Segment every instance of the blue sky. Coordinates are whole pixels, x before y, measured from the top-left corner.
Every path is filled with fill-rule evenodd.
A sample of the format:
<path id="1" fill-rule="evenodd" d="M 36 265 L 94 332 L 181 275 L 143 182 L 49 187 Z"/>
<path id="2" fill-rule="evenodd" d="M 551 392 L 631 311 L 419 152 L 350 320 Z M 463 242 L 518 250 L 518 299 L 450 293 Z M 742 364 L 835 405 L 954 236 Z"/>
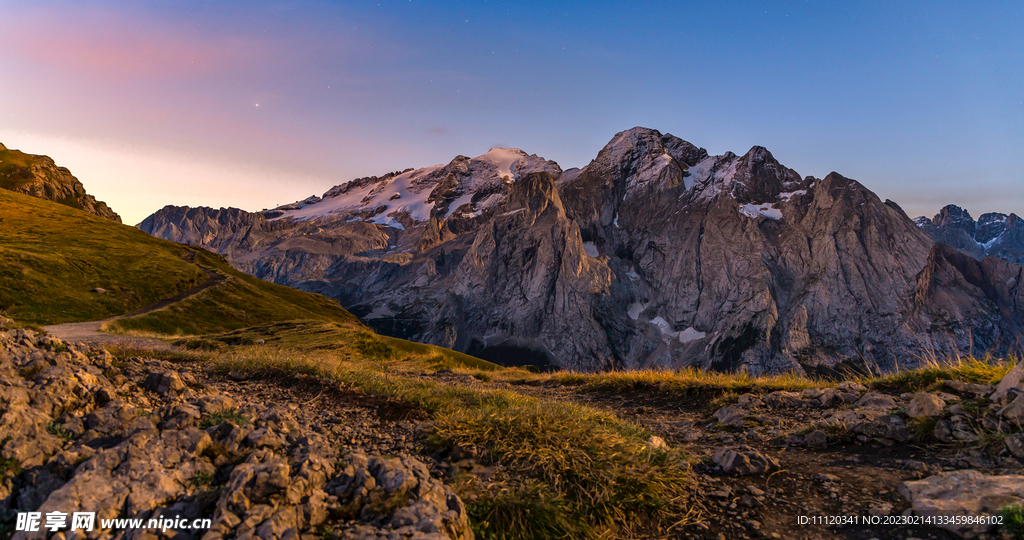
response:
<path id="1" fill-rule="evenodd" d="M 1017 2 L 962 3 L 940 2 L 558 2 L 425 2 L 414 0 L 370 2 L 24 2 L 4 1 L 0 44 L 0 142 L 30 152 L 52 155 L 133 224 L 165 204 L 236 206 L 254 210 L 300 199 L 356 177 L 445 162 L 459 154 L 476 156 L 493 146 L 514 146 L 559 162 L 565 168 L 585 165 L 616 132 L 640 125 L 675 134 L 716 154 L 762 145 L 799 174 L 820 177 L 835 170 L 900 203 L 911 215 L 932 214 L 949 201 L 966 206 L 975 217 L 986 211 L 1024 212 L 1024 4 Z"/>

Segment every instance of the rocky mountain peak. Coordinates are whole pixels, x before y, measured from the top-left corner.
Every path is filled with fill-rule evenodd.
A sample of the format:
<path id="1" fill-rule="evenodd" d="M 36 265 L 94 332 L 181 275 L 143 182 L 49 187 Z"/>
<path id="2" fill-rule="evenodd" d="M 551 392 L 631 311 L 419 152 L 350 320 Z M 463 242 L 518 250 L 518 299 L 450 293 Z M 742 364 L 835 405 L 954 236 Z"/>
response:
<path id="1" fill-rule="evenodd" d="M 935 225 L 939 227 L 960 228 L 964 230 L 973 237 L 976 231 L 976 223 L 968 211 L 958 206 L 952 204 L 943 207 L 937 215 L 932 220 Z"/>
<path id="2" fill-rule="evenodd" d="M 992 255 L 1010 261 L 1024 264 L 1024 222 L 1016 214 L 985 213 L 976 222 L 967 210 L 955 205 L 946 205 L 933 218 L 919 217 L 913 221 L 936 241 L 949 244 L 976 259 L 980 259 L 987 255 Z"/>

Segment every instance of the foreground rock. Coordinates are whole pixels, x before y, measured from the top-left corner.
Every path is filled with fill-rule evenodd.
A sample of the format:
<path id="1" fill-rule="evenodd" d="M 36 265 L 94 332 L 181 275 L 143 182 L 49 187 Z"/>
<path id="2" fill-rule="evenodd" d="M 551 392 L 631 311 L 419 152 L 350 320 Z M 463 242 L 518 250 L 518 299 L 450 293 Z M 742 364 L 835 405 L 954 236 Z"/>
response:
<path id="1" fill-rule="evenodd" d="M 778 469 L 779 465 L 778 461 L 750 446 L 743 445 L 736 447 L 719 449 L 713 456 L 713 461 L 721 467 L 726 474 L 745 475 L 758 475 L 767 473 Z"/>
<path id="2" fill-rule="evenodd" d="M 944 519 L 936 522 L 939 527 L 970 537 L 996 529 L 993 523 L 975 524 L 960 522 L 954 518 L 993 516 L 1003 507 L 1013 504 L 1024 504 L 1024 476 L 991 476 L 972 470 L 960 470 L 948 473 L 943 473 L 920 480 L 903 483 L 899 492 L 911 502 L 914 513 L 919 516 L 939 518 L 951 518 L 947 524 Z"/>
<path id="3" fill-rule="evenodd" d="M 271 406 L 239 406 L 233 400 L 199 384 L 191 373 L 152 359 L 132 358 L 120 363 L 104 351 L 82 350 L 28 330 L 0 331 L 0 436 L 5 474 L 0 480 L 0 512 L 96 512 L 96 528 L 89 538 L 119 531 L 99 531 L 101 520 L 116 518 L 149 519 L 210 519 L 209 528 L 175 530 L 175 538 L 238 538 L 287 539 L 317 532 L 321 537 L 358 538 L 472 539 L 463 503 L 448 487 L 430 475 L 425 465 L 412 457 L 387 459 L 346 450 L 297 420 L 287 408 Z M 13 538 L 29 538 L 32 533 L 20 533 Z"/>

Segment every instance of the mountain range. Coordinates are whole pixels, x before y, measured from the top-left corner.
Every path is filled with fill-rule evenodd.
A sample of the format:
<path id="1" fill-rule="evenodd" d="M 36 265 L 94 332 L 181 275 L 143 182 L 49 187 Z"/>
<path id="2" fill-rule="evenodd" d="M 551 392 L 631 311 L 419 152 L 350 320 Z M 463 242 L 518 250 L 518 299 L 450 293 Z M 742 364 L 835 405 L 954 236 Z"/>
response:
<path id="1" fill-rule="evenodd" d="M 381 333 L 448 347 L 501 363 L 580 370 L 700 367 L 725 371 L 774 372 L 825 372 L 850 366 L 886 370 L 960 353 L 1014 351 L 1023 341 L 1024 316 L 1019 217 L 985 217 L 977 223 L 947 207 L 934 221 L 912 220 L 894 201 L 883 201 L 860 183 L 834 172 L 822 178 L 802 177 L 757 145 L 744 154 L 714 155 L 682 139 L 645 127 L 617 133 L 588 166 L 563 171 L 557 163 L 517 149 L 495 149 L 475 158 L 460 156 L 445 164 L 353 180 L 296 203 L 261 212 L 168 206 L 148 217 L 138 227 L 159 238 L 198 245 L 223 255 L 238 269 L 267 280 L 330 296 Z"/>
<path id="2" fill-rule="evenodd" d="M 977 259 L 990 255 L 1024 265 L 1024 220 L 1015 214 L 990 213 L 982 214 L 976 222 L 968 211 L 955 205 L 947 205 L 931 219 L 924 217 L 917 217 L 914 221 L 937 242 L 944 242 L 955 247 Z"/>

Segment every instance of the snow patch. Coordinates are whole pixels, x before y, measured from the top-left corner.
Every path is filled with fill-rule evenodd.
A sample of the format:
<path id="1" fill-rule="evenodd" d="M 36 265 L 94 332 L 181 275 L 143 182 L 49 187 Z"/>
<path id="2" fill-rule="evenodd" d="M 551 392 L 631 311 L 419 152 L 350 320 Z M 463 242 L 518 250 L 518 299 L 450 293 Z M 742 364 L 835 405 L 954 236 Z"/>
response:
<path id="1" fill-rule="evenodd" d="M 362 318 L 365 320 L 370 320 L 384 318 L 388 317 L 392 317 L 396 314 L 390 310 L 386 305 L 382 305 L 377 307 L 369 314 Z"/>
<path id="2" fill-rule="evenodd" d="M 584 242 L 583 244 L 584 250 L 587 255 L 591 257 L 596 258 L 600 256 L 600 254 L 596 246 L 593 242 Z"/>
<path id="3" fill-rule="evenodd" d="M 693 327 L 689 327 L 684 330 L 680 332 L 678 337 L 679 341 L 683 343 L 687 343 L 693 341 L 706 337 L 706 333 L 697 330 Z"/>
<path id="4" fill-rule="evenodd" d="M 1004 232 L 988 241 L 983 244 L 979 243 L 983 248 L 986 252 L 1000 240 L 1005 232 Z"/>
<path id="5" fill-rule="evenodd" d="M 636 281 L 640 279 L 640 275 L 635 271 L 635 268 L 631 267 L 630 268 L 626 273 L 626 277 L 630 279 L 630 281 Z"/>
<path id="6" fill-rule="evenodd" d="M 791 192 L 784 192 L 779 194 L 779 199 L 783 201 L 788 201 L 794 196 L 801 196 L 806 195 L 807 191 L 805 190 L 798 190 Z"/>
<path id="7" fill-rule="evenodd" d="M 744 215 L 750 218 L 755 219 L 759 217 L 764 217 L 775 220 L 781 220 L 782 216 L 781 210 L 773 207 L 772 203 L 764 203 L 762 204 L 744 204 L 739 207 L 739 212 Z"/>
<path id="8" fill-rule="evenodd" d="M 671 326 L 663 317 L 659 316 L 649 321 L 653 324 L 657 326 L 664 337 L 663 339 L 667 342 L 673 339 L 677 340 L 682 343 L 686 343 L 706 337 L 706 333 L 699 331 L 692 327 L 689 327 L 682 331 L 673 331 Z"/>
<path id="9" fill-rule="evenodd" d="M 634 302 L 636 303 L 631 304 L 627 312 L 628 316 L 634 321 L 638 320 L 641 313 L 646 309 L 646 305 L 642 304 L 638 302 Z"/>
<path id="10" fill-rule="evenodd" d="M 519 149 L 513 148 L 492 148 L 487 153 L 473 159 L 487 161 L 495 164 L 498 172 L 498 176 L 502 178 L 507 182 L 513 182 L 519 178 L 512 166 L 520 159 L 526 156 L 525 152 Z"/>
<path id="11" fill-rule="evenodd" d="M 449 205 L 448 210 L 444 218 L 445 220 L 449 217 L 459 208 L 463 205 L 471 202 L 474 193 L 467 192 L 456 199 Z"/>
<path id="12" fill-rule="evenodd" d="M 372 218 L 369 222 L 405 229 L 392 217 L 402 212 L 406 212 L 412 220 L 421 222 L 429 219 L 431 207 L 427 200 L 436 183 L 432 182 L 416 182 L 445 166 L 443 164 L 404 173 L 392 178 L 385 187 L 378 183 L 369 184 L 359 189 L 325 199 L 315 204 L 289 211 L 274 219 L 291 218 L 299 222 L 340 213 L 384 206 L 385 210 Z"/>

